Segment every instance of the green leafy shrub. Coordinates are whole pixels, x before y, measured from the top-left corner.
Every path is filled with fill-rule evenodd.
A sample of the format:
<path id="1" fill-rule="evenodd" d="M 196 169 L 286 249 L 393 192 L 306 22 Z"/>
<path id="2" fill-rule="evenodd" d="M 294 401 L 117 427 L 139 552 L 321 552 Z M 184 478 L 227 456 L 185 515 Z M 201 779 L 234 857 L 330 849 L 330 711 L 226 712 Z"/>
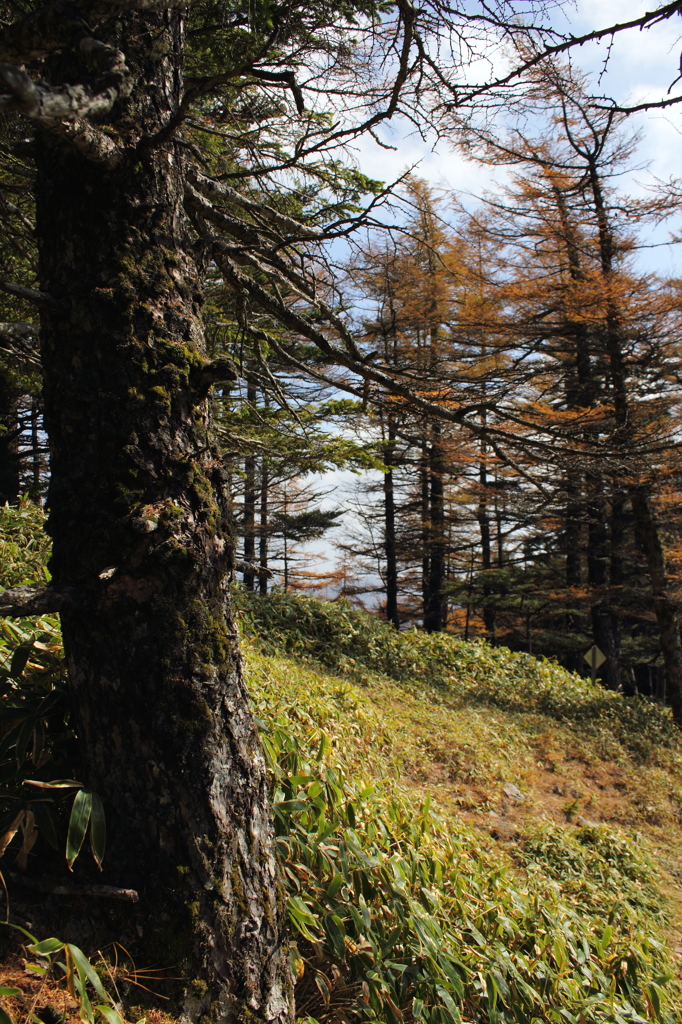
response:
<path id="1" fill-rule="evenodd" d="M 26 973 L 39 978 L 44 982 L 59 980 L 59 974 L 63 975 L 69 995 L 77 1004 L 80 1019 L 87 1024 L 95 1024 L 97 1017 L 95 1010 L 109 1024 L 125 1024 L 120 1008 L 113 996 L 104 986 L 97 972 L 81 949 L 72 943 L 66 943 L 57 938 L 50 938 L 40 941 L 20 925 L 8 925 L 24 935 L 30 941 L 24 948 L 36 962 L 26 962 L 25 969 Z M 0 988 L 0 995 L 19 1001 L 25 1005 L 28 1000 L 20 987 Z M 0 1007 L 0 1024 L 13 1024 L 11 1017 Z M 29 1010 L 28 1020 L 35 1024 L 42 1024 L 39 1017 Z M 100 1001 L 92 1002 L 91 993 Z M 145 1024 L 143 1019 L 137 1024 Z"/>
<path id="2" fill-rule="evenodd" d="M 45 514 L 41 507 L 35 504 L 24 495 L 17 506 L 0 505 L 0 588 L 4 589 L 18 586 L 46 581 L 47 575 L 46 567 L 51 547 L 51 540 L 44 531 Z"/>
<path id="3" fill-rule="evenodd" d="M 273 781 L 273 797 L 279 849 L 285 871 L 291 925 L 298 937 L 293 966 L 299 975 L 299 1009 L 318 1019 L 332 1019 L 341 1009 L 360 1020 L 399 1024 L 406 1019 L 442 1024 L 471 1020 L 495 1024 L 553 1021 L 573 1024 L 676 1019 L 665 989 L 672 976 L 666 954 L 649 919 L 655 894 L 647 868 L 627 839 L 619 836 L 615 856 L 607 829 L 580 829 L 562 847 L 552 834 L 527 839 L 528 864 L 536 865 L 524 882 L 482 859 L 473 839 L 446 826 L 424 806 L 346 776 L 343 763 L 344 736 L 334 747 L 305 710 L 283 704 L 273 718 L 272 699 L 265 686 L 254 693 L 258 713 L 271 720 L 262 737 Z M 589 880 L 585 890 L 562 888 L 565 869 Z"/>
<path id="4" fill-rule="evenodd" d="M 358 727 L 351 714 L 326 716 L 336 732 L 331 739 L 319 728 L 312 691 L 309 706 L 271 695 L 265 680 L 250 682 L 271 776 L 275 818 L 294 942 L 292 964 L 298 976 L 299 1013 L 327 1022 L 345 1015 L 360 1022 L 450 1024 L 474 1020 L 483 1024 L 642 1024 L 649 1021 L 671 1024 L 677 1019 L 667 953 L 657 935 L 661 916 L 649 867 L 628 840 L 607 829 L 580 828 L 560 835 L 547 825 L 527 835 L 519 848 L 526 877 L 493 863 L 466 830 L 444 822 L 395 786 L 379 787 L 348 773 L 349 752 Z M 246 630 L 268 637 L 266 642 L 353 672 L 358 665 L 407 681 L 436 686 L 460 699 L 536 708 L 570 719 L 618 707 L 616 721 L 649 728 L 646 708 L 640 721 L 622 702 L 548 663 L 446 638 L 397 633 L 345 606 L 275 595 L 260 601 L 240 596 Z M 4 707 L 11 712 L 0 724 L 4 796 L 26 808 L 31 801 L 26 773 L 49 784 L 70 741 L 68 703 L 61 704 L 63 664 L 57 620 L 46 618 L 5 624 L 0 656 Z M 666 737 L 667 717 L 654 707 L 651 728 Z M 348 683 L 339 683 L 345 712 L 351 708 Z M 42 701 L 58 691 L 52 719 Z M 84 993 L 91 979 L 83 964 L 80 977 Z M 27 567 L 17 575 L 25 582 L 33 571 Z"/>
<path id="5" fill-rule="evenodd" d="M 66 680 L 60 624 L 57 615 L 0 621 L 0 858 L 17 833 L 22 838 L 16 861 L 23 867 L 40 834 L 54 849 L 59 845 L 59 830 L 66 831 L 66 860 L 71 868 L 89 828 L 94 859 L 101 866 L 105 844 L 104 814 L 100 797 L 84 788 L 81 783 L 68 777 L 77 758 Z M 44 512 L 24 497 L 16 507 L 0 505 L 0 556 L 3 560 L 0 582 L 5 587 L 46 581 L 50 542 L 44 531 Z"/>
<path id="6" fill-rule="evenodd" d="M 245 630 L 265 650 L 285 650 L 294 655 L 313 658 L 335 670 L 357 675 L 361 669 L 382 673 L 399 681 L 430 686 L 446 692 L 448 697 L 463 702 L 488 704 L 508 710 L 542 714 L 563 721 L 581 722 L 581 729 L 603 733 L 605 744 L 613 740 L 642 760 L 656 758 L 661 748 L 680 748 L 679 733 L 667 709 L 639 697 L 625 698 L 544 659 L 491 646 L 484 641 L 466 642 L 447 634 L 429 634 L 413 631 L 398 632 L 384 622 L 341 602 L 323 602 L 303 595 L 275 592 L 262 596 L 239 590 L 237 600 Z"/>

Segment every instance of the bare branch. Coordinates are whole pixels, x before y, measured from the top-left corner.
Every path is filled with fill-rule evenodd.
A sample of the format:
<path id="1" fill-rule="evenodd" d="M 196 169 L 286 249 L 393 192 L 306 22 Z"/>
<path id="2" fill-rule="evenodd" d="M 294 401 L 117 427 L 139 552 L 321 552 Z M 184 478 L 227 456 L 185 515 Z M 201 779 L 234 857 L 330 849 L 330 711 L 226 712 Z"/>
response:
<path id="1" fill-rule="evenodd" d="M 78 594 L 73 588 L 67 587 L 48 586 L 44 587 L 21 586 L 0 592 L 0 616 L 15 617 L 24 617 L 58 612 L 65 607 L 76 605 Z"/>
<path id="2" fill-rule="evenodd" d="M 136 890 L 121 888 L 107 885 L 89 884 L 80 885 L 76 884 L 53 884 L 36 879 L 26 877 L 11 871 L 5 870 L 4 874 L 11 882 L 32 890 L 62 896 L 85 896 L 97 898 L 111 898 L 135 903 L 139 902 L 139 895 Z"/>
<path id="3" fill-rule="evenodd" d="M 37 305 L 51 310 L 58 313 L 64 313 L 66 309 L 65 305 L 43 291 L 26 287 L 18 284 L 0 279 L 0 290 L 23 299 Z"/>
<path id="4" fill-rule="evenodd" d="M 258 565 L 254 563 L 241 560 L 237 560 L 234 565 L 235 570 L 241 572 L 252 572 L 258 575 L 269 579 L 274 578 L 275 574 L 269 569 Z"/>
<path id="5" fill-rule="evenodd" d="M 0 336 L 7 340 L 14 341 L 23 341 L 30 338 L 39 336 L 39 326 L 24 322 L 12 322 L 4 323 L 0 322 Z"/>
<path id="6" fill-rule="evenodd" d="M 645 102 L 637 105 L 627 106 L 621 106 L 614 104 L 595 104 L 596 109 L 609 111 L 615 113 L 630 114 L 647 110 L 666 108 L 678 104 L 682 102 L 682 95 L 678 95 L 665 100 Z"/>

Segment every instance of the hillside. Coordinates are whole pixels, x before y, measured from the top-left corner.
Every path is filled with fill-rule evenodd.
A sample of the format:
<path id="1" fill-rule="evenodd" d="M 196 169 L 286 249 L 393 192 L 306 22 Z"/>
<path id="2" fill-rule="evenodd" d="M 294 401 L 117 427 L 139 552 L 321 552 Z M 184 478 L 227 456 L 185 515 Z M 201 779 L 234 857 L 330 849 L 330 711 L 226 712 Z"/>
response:
<path id="1" fill-rule="evenodd" d="M 279 763 L 278 816 L 290 890 L 298 892 L 290 913 L 300 941 L 299 1013 L 334 1020 L 360 996 L 366 1016 L 395 1022 L 411 1014 L 428 1021 L 570 1021 L 679 1020 L 682 1003 L 679 986 L 682 859 L 682 748 L 667 712 L 648 703 L 609 693 L 549 663 L 445 636 L 399 635 L 351 609 L 298 597 L 251 598 L 241 594 L 248 678 L 273 764 Z M 335 791 L 324 805 L 324 784 Z"/>
<path id="2" fill-rule="evenodd" d="M 274 593 L 265 598 L 237 591 L 247 677 L 271 773 L 274 805 L 292 932 L 298 1016 L 329 1024 L 338 1021 L 508 1024 L 679 1021 L 682 1004 L 679 934 L 682 917 L 682 745 L 667 711 L 647 702 L 606 692 L 550 663 L 446 636 L 396 632 L 345 605 Z M 75 1004 L 51 982 L 28 980 L 23 967 L 26 949 L 4 961 L 1 994 L 15 1024 L 25 1018 L 26 1004 L 53 1009 L 30 1019 L 53 1024 L 56 1010 L 70 1018 Z M 5 626 L 0 657 L 7 671 L 38 629 L 41 643 L 21 663 L 22 682 L 59 656 L 55 619 Z M 101 978 L 118 977 L 126 1019 L 160 1024 L 175 1019 L 170 1007 L 130 987 L 131 974 L 95 958 Z M 161 967 L 150 987 L 173 994 L 162 972 Z M 23 906 L 12 893 L 12 914 Z"/>

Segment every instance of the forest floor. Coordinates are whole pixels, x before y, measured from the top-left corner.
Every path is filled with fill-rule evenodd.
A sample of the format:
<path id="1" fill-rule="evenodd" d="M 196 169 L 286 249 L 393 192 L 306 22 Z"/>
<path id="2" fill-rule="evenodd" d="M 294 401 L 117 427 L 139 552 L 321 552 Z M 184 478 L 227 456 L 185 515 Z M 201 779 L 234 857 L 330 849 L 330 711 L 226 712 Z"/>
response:
<path id="1" fill-rule="evenodd" d="M 253 643 L 247 650 L 247 675 L 255 694 L 268 694 L 268 703 L 295 702 L 334 735 L 336 717 L 357 723 L 355 738 L 343 736 L 344 762 L 361 777 L 424 799 L 430 794 L 436 811 L 457 830 L 467 827 L 484 856 L 523 874 L 528 870 L 527 841 L 545 823 L 552 823 L 570 838 L 589 826 L 597 826 L 608 835 L 632 840 L 650 866 L 668 922 L 664 930 L 678 978 L 682 980 L 682 747 L 650 749 L 647 756 L 587 721 L 559 721 L 551 715 L 467 703 L 459 696 L 353 667 L 337 673 L 314 661 L 260 651 Z M 556 850 L 555 878 L 562 880 L 564 851 Z"/>
<path id="2" fill-rule="evenodd" d="M 520 883 L 534 875 L 535 892 L 553 887 L 569 905 L 585 906 L 587 918 L 601 915 L 593 893 L 604 884 L 604 906 L 632 899 L 633 886 L 642 890 L 642 907 L 652 906 L 652 935 L 661 937 L 678 980 L 682 983 L 682 746 L 664 712 L 634 709 L 630 718 L 602 704 L 563 670 L 483 646 L 459 645 L 461 667 L 451 670 L 460 687 L 436 686 L 405 673 L 402 680 L 375 670 L 362 654 L 365 638 L 357 634 L 358 657 L 348 657 L 347 647 L 324 648 L 324 664 L 304 651 L 286 652 L 287 636 L 269 631 L 267 644 L 259 641 L 259 632 L 245 620 L 243 645 L 247 678 L 257 716 L 266 734 L 272 721 L 288 721 L 293 729 L 324 730 L 343 773 L 357 785 L 370 784 L 416 808 L 429 798 L 443 828 L 468 847 L 469 856 L 505 871 Z M 30 970 L 37 959 L 16 950 L 0 964 L 0 996 L 13 1024 L 56 1024 L 78 1020 L 77 1008 L 61 981 L 42 978 Z M 161 1004 L 135 1007 L 127 1000 L 126 1020 L 170 1024 Z M 619 866 L 633 851 L 645 866 L 644 874 L 619 875 Z M 105 984 L 112 965 L 96 955 L 91 958 Z M 508 707 L 494 703 L 497 688 L 507 688 Z M 481 700 L 476 688 L 488 685 L 494 698 Z M 664 1018 L 682 1021 L 682 1004 Z M 613 849 L 614 874 L 603 872 Z M 593 832 L 595 854 L 583 841 Z M 618 892 L 621 876 L 631 888 Z M 405 644 L 422 644 L 415 634 Z M 588 878 L 591 862 L 596 866 L 594 878 Z M 6 989 L 20 989 L 22 994 L 14 997 Z"/>

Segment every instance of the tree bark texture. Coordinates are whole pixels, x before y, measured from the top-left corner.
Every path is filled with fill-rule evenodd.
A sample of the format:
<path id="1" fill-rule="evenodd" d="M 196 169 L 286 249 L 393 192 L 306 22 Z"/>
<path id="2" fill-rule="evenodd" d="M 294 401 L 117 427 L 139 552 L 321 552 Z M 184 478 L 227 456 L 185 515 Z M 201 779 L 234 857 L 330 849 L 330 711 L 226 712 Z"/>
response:
<path id="1" fill-rule="evenodd" d="M 210 437 L 205 390 L 194 388 L 206 360 L 201 320 L 201 287 L 183 219 L 184 150 L 171 139 L 139 149 L 113 169 L 89 161 L 61 138 L 43 133 L 38 140 L 37 222 L 42 286 L 69 307 L 66 316 L 44 309 L 41 330 L 46 422 L 51 440 L 50 532 L 55 542 L 51 568 L 56 585 L 80 587 L 90 598 L 63 612 L 62 619 L 84 782 L 100 794 L 106 810 L 109 839 L 103 881 L 139 890 L 144 952 L 163 964 L 180 966 L 186 981 L 184 1019 L 289 1021 L 291 1013 L 291 983 L 265 768 L 245 689 L 228 587 L 232 563 L 225 478 Z M 123 50 L 138 85 L 109 128 L 128 143 L 138 130 L 148 138 L 168 125 L 180 102 L 182 67 L 182 16 L 175 11 L 121 16 L 107 40 Z"/>

